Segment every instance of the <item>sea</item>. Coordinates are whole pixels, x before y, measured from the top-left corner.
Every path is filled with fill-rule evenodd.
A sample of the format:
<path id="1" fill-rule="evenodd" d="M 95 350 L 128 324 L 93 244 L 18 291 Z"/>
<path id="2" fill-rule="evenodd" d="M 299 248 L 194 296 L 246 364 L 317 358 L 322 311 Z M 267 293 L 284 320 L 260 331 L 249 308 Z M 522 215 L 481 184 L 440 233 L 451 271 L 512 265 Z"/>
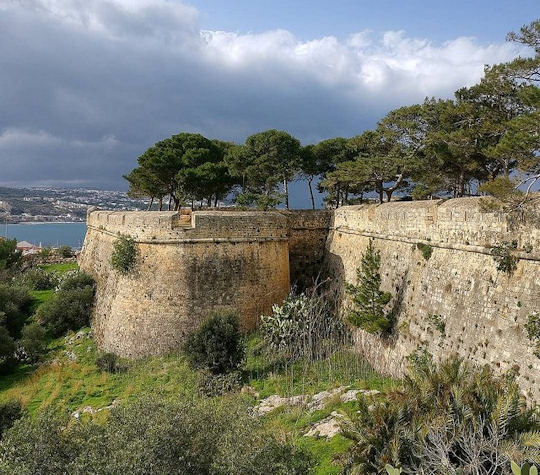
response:
<path id="1" fill-rule="evenodd" d="M 61 245 L 68 245 L 79 250 L 82 246 L 86 232 L 86 225 L 84 222 L 54 223 L 47 222 L 45 223 L 38 223 L 0 224 L 0 235 L 11 239 L 15 238 L 19 241 L 27 241 L 37 246 L 49 247 L 47 246 L 57 247 Z"/>

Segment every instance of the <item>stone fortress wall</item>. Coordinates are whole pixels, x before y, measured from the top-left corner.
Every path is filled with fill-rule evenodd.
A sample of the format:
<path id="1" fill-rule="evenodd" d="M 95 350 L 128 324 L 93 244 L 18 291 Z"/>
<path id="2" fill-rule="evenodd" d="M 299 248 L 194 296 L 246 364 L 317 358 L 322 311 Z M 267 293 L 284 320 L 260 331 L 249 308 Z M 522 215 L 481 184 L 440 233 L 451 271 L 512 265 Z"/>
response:
<path id="1" fill-rule="evenodd" d="M 355 344 L 377 370 L 396 377 L 402 373 L 408 355 L 421 345 L 438 359 L 455 353 L 501 371 L 515 369 L 519 383 L 533 400 L 540 400 L 540 359 L 535 356 L 524 327 L 529 315 L 540 310 L 540 223 L 537 216 L 509 216 L 503 213 L 481 211 L 479 199 L 465 198 L 445 201 L 419 201 L 342 207 L 335 211 L 196 211 L 192 213 L 160 212 L 121 212 L 93 211 L 88 214 L 88 231 L 80 261 L 81 268 L 95 275 L 98 287 L 93 322 L 98 344 L 105 350 L 132 357 L 163 353 L 178 348 L 187 332 L 196 327 L 212 309 L 233 308 L 239 311 L 243 328 L 254 328 L 259 316 L 270 311 L 273 303 L 279 302 L 288 294 L 291 283 L 301 290 L 320 274 L 342 290 L 344 281 L 354 282 L 361 257 L 370 239 L 381 253 L 382 287 L 394 295 L 391 306 L 397 316 L 396 330 L 391 339 L 383 339 L 359 330 L 355 331 Z M 111 269 L 110 258 L 114 242 L 119 234 L 131 235 L 137 243 L 138 257 L 135 271 L 126 277 Z M 519 263 L 512 276 L 498 271 L 491 253 L 491 246 L 517 239 Z M 438 315 L 445 325 L 444 335 L 429 321 L 429 315 Z M 432 255 L 426 261 L 417 247 L 418 243 L 432 246 Z"/>
<path id="2" fill-rule="evenodd" d="M 482 212 L 479 198 L 463 198 L 450 200 L 400 202 L 378 205 L 350 206 L 337 209 L 327 243 L 326 263 L 333 281 L 342 287 L 343 281 L 356 283 L 356 270 L 370 239 L 374 239 L 374 245 L 381 253 L 382 288 L 392 293 L 391 309 L 397 314 L 396 330 L 389 340 L 358 330 L 355 335 L 356 347 L 378 371 L 395 376 L 401 375 L 406 363 L 406 357 L 418 347 L 425 347 L 437 360 L 455 353 L 480 365 L 487 364 L 500 371 L 515 369 L 521 387 L 526 389 L 530 398 L 540 402 L 540 359 L 533 354 L 533 347 L 524 328 L 530 314 L 540 311 L 540 224 L 538 215 L 512 216 L 499 212 Z M 491 254 L 491 247 L 517 239 L 516 254 L 520 259 L 512 276 L 499 271 Z M 432 256 L 426 261 L 416 243 L 432 246 Z M 436 314 L 445 326 L 443 335 L 428 318 Z"/>
<path id="3" fill-rule="evenodd" d="M 330 217 L 329 213 L 230 211 L 134 212 L 115 212 L 94 210 L 89 212 L 87 220 L 87 234 L 79 262 L 79 266 L 97 279 L 97 292 L 93 318 L 93 326 L 98 344 L 104 350 L 128 357 L 139 357 L 178 349 L 186 334 L 198 325 L 212 310 L 233 309 L 239 312 L 242 328 L 253 329 L 260 315 L 271 312 L 272 304 L 282 301 L 290 290 L 290 266 L 295 282 L 304 278 L 301 268 L 312 268 L 322 262 L 328 225 L 321 228 L 319 220 Z M 110 261 L 114 243 L 120 234 L 135 239 L 137 250 L 137 262 L 134 271 L 124 276 L 112 269 Z M 292 266 L 289 260 L 289 233 L 292 237 Z"/>

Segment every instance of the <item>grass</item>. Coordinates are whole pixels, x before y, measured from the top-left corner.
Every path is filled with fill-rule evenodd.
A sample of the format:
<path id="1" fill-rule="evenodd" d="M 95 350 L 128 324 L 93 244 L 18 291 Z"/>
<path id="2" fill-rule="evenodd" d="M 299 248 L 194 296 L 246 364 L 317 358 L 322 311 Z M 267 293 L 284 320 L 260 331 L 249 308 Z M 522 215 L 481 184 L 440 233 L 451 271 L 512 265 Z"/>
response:
<path id="1" fill-rule="evenodd" d="M 63 263 L 58 263 L 42 265 L 39 267 L 49 272 L 55 272 L 59 274 L 63 274 L 69 271 L 75 270 L 79 268 L 76 262 L 67 262 Z"/>
<path id="2" fill-rule="evenodd" d="M 103 373 L 95 364 L 99 352 L 91 336 L 89 327 L 49 342 L 47 361 L 38 366 L 20 365 L 11 373 L 0 378 L 0 402 L 16 399 L 32 414 L 54 406 L 73 411 L 89 406 L 95 409 L 105 408 L 116 401 L 127 402 L 145 393 L 157 392 L 175 397 L 200 397 L 198 390 L 199 374 L 191 369 L 182 354 L 172 354 L 129 362 L 127 372 L 116 374 Z M 395 387 L 396 381 L 380 376 L 360 357 L 347 350 L 341 350 L 328 359 L 312 362 L 300 360 L 290 365 L 268 357 L 261 349 L 261 339 L 256 333 L 246 338 L 247 349 L 242 375 L 245 384 L 253 387 L 261 399 L 273 394 L 288 395 L 305 394 L 310 395 L 339 386 L 350 388 L 387 390 Z M 304 436 L 310 426 L 335 411 L 352 416 L 358 410 L 356 402 L 342 403 L 337 396 L 321 410 L 310 412 L 301 407 L 281 407 L 263 417 L 263 422 L 270 431 L 293 440 L 297 445 L 308 449 L 316 461 L 315 474 L 338 474 L 342 469 L 337 458 L 346 452 L 352 442 L 339 434 L 331 439 Z M 47 271 L 61 273 L 77 268 L 75 262 L 42 266 Z M 52 296 L 53 290 L 31 292 L 35 300 L 34 310 Z M 91 416 L 102 422 L 108 414 L 107 409 Z M 255 398 L 246 398 L 247 404 L 255 404 Z"/>
<path id="3" fill-rule="evenodd" d="M 249 385 L 256 389 L 262 398 L 275 394 L 286 396 L 301 394 L 311 395 L 321 391 L 340 386 L 344 386 L 357 389 L 373 389 L 382 390 L 395 387 L 396 381 L 382 376 L 373 370 L 366 360 L 346 349 L 336 353 L 329 358 L 313 362 L 300 361 L 290 364 L 278 361 L 269 361 L 268 356 L 260 351 L 261 343 L 260 337 L 255 334 L 249 337 L 247 341 L 247 355 L 244 367 L 244 378 Z"/>

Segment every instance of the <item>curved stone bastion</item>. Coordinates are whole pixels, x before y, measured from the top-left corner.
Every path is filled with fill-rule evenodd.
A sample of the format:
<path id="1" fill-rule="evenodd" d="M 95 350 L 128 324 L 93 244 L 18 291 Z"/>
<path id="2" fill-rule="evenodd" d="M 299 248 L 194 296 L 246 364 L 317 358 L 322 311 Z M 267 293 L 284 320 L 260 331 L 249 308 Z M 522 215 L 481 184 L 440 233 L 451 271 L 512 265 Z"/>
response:
<path id="1" fill-rule="evenodd" d="M 98 345 L 105 351 L 128 357 L 139 357 L 154 354 L 161 354 L 179 347 L 187 333 L 197 326 L 213 309 L 233 309 L 238 312 L 243 329 L 253 329 L 259 316 L 270 311 L 272 304 L 282 301 L 290 289 L 288 235 L 289 218 L 286 213 L 274 212 L 226 211 L 166 212 L 116 212 L 95 210 L 88 213 L 86 238 L 79 262 L 80 267 L 97 279 L 97 292 L 92 324 Z M 120 235 L 130 236 L 136 243 L 137 257 L 134 269 L 125 276 L 111 267 L 111 256 L 115 242 Z"/>

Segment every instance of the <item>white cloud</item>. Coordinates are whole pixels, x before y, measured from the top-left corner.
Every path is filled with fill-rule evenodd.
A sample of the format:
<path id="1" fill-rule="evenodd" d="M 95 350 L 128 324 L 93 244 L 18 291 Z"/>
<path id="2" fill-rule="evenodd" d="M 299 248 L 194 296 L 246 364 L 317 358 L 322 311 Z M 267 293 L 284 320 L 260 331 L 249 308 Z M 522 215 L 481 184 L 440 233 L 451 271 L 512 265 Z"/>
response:
<path id="1" fill-rule="evenodd" d="M 350 136 L 372 126 L 388 109 L 422 100 L 427 95 L 450 97 L 457 88 L 475 83 L 481 77 L 484 64 L 506 61 L 517 55 L 517 47 L 503 41 L 485 46 L 473 38 L 459 37 L 438 45 L 425 38 L 410 38 L 404 31 L 358 32 L 341 41 L 334 35 L 302 41 L 289 31 L 277 30 L 256 34 L 201 30 L 195 8 L 170 0 L 0 0 L 0 127 L 0 163 L 8 181 L 50 180 L 60 173 L 65 181 L 81 179 L 78 173 L 86 173 L 89 180 L 119 183 L 121 174 L 133 167 L 137 155 L 158 139 L 183 129 L 226 139 L 243 140 L 247 134 L 270 127 L 285 128 L 306 142 L 337 135 Z M 26 168 L 31 160 L 40 160 L 39 166 Z M 9 158 L 22 157 L 16 165 Z"/>

